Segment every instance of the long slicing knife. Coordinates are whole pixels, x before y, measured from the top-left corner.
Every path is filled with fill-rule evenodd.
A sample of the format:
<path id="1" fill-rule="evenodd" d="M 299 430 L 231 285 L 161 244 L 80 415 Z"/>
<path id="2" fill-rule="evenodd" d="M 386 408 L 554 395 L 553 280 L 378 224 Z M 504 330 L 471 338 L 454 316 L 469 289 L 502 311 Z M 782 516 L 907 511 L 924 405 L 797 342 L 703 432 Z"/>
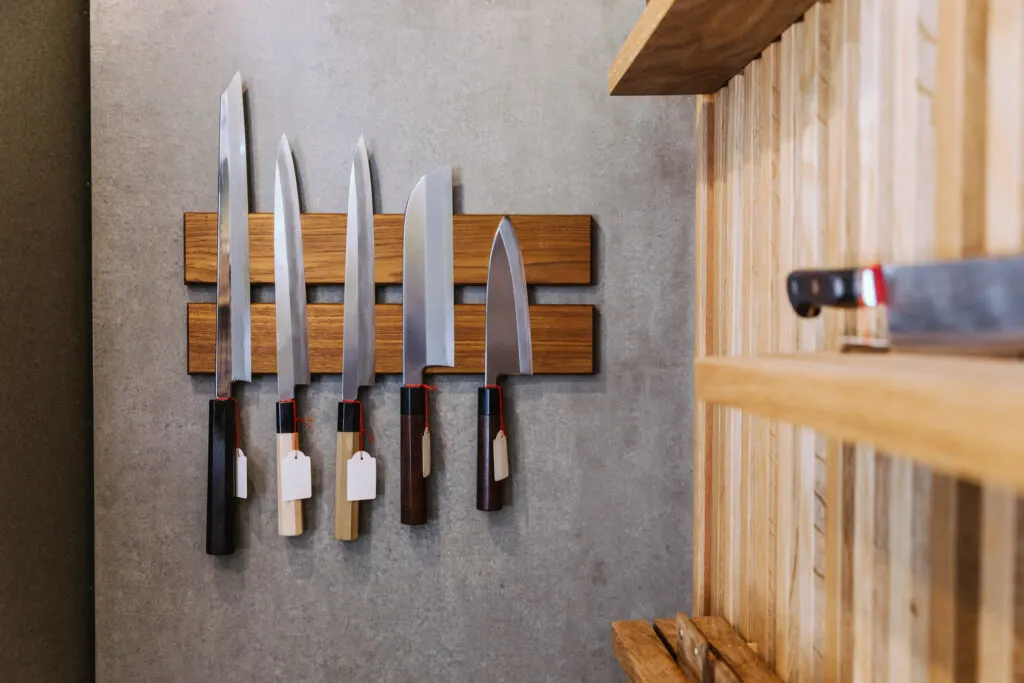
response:
<path id="1" fill-rule="evenodd" d="M 292 151 L 286 137 L 282 136 L 279 146 L 275 177 L 274 226 L 275 301 L 276 309 L 277 371 L 279 398 L 276 408 L 277 422 L 276 454 L 277 460 L 278 534 L 284 536 L 295 536 L 303 533 L 302 500 L 285 501 L 283 493 L 283 465 L 290 452 L 299 450 L 295 396 L 296 385 L 308 385 L 310 381 L 305 282 L 298 191 Z"/>
<path id="2" fill-rule="evenodd" d="M 248 179 L 242 86 L 241 77 L 237 72 L 220 99 L 218 196 L 218 242 L 216 332 L 216 398 L 210 401 L 207 488 L 206 553 L 212 555 L 227 555 L 234 552 L 235 462 L 239 436 L 237 403 L 231 394 L 232 381 L 251 382 L 250 285 L 248 232 Z"/>
<path id="3" fill-rule="evenodd" d="M 508 217 L 503 217 L 493 240 L 489 264 L 486 297 L 485 358 L 485 384 L 478 392 L 477 483 L 477 509 L 484 511 L 500 510 L 503 504 L 502 481 L 508 476 L 507 457 L 502 411 L 501 389 L 497 382 L 502 375 L 533 375 L 532 346 L 525 272 L 520 246 L 512 224 Z"/>
<path id="4" fill-rule="evenodd" d="M 453 227 L 453 197 L 452 174 L 450 167 L 435 169 L 420 179 L 411 193 L 405 215 L 403 293 L 403 387 L 401 391 L 401 523 L 408 525 L 424 524 L 427 520 L 424 479 L 429 473 L 429 441 L 424 439 L 427 423 L 427 392 L 422 380 L 427 366 L 454 366 L 454 304 L 452 235 Z"/>
<path id="5" fill-rule="evenodd" d="M 1016 256 L 929 263 L 917 265 L 883 265 L 864 268 L 795 271 L 787 277 L 787 293 L 794 309 L 801 317 L 814 317 L 825 307 L 851 308 L 885 306 L 887 311 L 890 345 L 895 348 L 991 354 L 1016 353 L 1024 347 L 1024 259 Z"/>
<path id="6" fill-rule="evenodd" d="M 344 304 L 342 400 L 339 406 L 335 495 L 335 539 L 345 541 L 357 540 L 359 503 L 347 499 L 347 463 L 361 448 L 362 407 L 358 400 L 359 387 L 373 385 L 375 373 L 375 309 L 374 236 L 372 190 L 368 154 L 364 140 L 359 138 L 351 168 L 347 220 Z"/>

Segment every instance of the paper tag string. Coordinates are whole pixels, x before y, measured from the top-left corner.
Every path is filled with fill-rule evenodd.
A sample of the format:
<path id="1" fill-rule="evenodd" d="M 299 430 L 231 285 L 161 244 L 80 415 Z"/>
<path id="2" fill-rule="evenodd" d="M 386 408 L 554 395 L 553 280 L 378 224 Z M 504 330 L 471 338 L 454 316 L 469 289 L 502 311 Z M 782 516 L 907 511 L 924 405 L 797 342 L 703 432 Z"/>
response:
<path id="1" fill-rule="evenodd" d="M 217 397 L 217 401 L 230 401 L 234 403 L 236 431 L 236 449 L 240 449 L 240 434 L 241 430 L 240 423 L 238 401 L 234 397 L 222 398 Z"/>
<path id="2" fill-rule="evenodd" d="M 363 412 L 361 402 L 358 400 L 343 400 L 342 403 L 345 404 L 355 405 L 359 407 L 359 451 L 363 451 L 364 437 L 365 431 L 363 421 Z"/>
<path id="3" fill-rule="evenodd" d="M 419 384 L 415 385 L 406 385 L 406 388 L 421 388 L 427 391 L 436 391 L 438 387 L 424 384 Z M 425 430 L 429 430 L 429 394 L 425 399 Z"/>
<path id="4" fill-rule="evenodd" d="M 494 389 L 498 391 L 499 401 L 499 431 L 504 433 L 503 410 L 503 402 L 502 389 L 500 385 L 485 385 L 484 389 Z"/>

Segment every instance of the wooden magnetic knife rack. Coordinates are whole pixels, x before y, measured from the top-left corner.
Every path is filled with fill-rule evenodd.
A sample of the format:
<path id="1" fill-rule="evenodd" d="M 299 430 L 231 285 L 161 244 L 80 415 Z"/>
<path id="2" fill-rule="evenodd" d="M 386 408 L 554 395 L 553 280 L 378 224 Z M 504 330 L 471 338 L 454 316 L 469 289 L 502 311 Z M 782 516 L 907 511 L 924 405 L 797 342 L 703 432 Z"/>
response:
<path id="1" fill-rule="evenodd" d="M 592 281 L 592 218 L 587 215 L 511 215 L 521 245 L 528 285 L 590 285 Z M 594 374 L 594 307 L 590 305 L 544 305 L 531 305 L 531 326 L 535 374 Z M 302 214 L 305 274 L 307 286 L 343 284 L 345 267 L 346 214 Z M 486 284 L 489 252 L 501 215 L 455 215 L 454 220 L 454 281 L 457 286 Z M 343 305 L 339 303 L 308 303 L 310 366 L 313 374 L 333 374 L 342 372 L 343 338 Z M 185 284 L 203 285 L 216 283 L 217 213 L 184 213 Z M 458 304 L 455 311 L 456 366 L 436 369 L 435 373 L 460 374 L 483 373 L 484 352 L 484 306 L 480 304 Z M 188 345 L 187 366 L 189 374 L 213 374 L 215 365 L 215 303 L 188 303 L 187 330 Z M 401 285 L 402 267 L 403 215 L 379 214 L 374 217 L 376 285 Z M 377 374 L 394 374 L 402 371 L 402 325 L 401 304 L 377 304 L 376 353 Z M 253 303 L 252 308 L 252 371 L 257 374 L 276 373 L 275 304 Z M 273 284 L 273 214 L 250 214 L 250 271 L 252 284 Z"/>

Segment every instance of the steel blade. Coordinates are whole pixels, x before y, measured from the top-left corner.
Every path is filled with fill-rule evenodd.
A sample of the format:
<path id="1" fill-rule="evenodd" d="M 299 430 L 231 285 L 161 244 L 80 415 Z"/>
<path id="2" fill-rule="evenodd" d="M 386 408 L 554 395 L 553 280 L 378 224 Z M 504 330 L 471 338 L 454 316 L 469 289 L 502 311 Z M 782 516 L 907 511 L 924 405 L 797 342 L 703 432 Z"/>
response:
<path id="1" fill-rule="evenodd" d="M 308 385 L 310 380 L 306 304 L 306 297 L 298 189 L 291 148 L 286 137 L 282 136 L 279 146 L 275 176 L 274 227 L 275 294 L 276 310 L 277 370 L 280 400 L 295 399 L 295 385 Z"/>
<path id="2" fill-rule="evenodd" d="M 489 263 L 486 296 L 485 365 L 485 381 L 488 386 L 495 385 L 500 375 L 520 374 L 533 375 L 532 345 L 525 271 L 520 246 L 513 226 L 509 218 L 503 217 L 493 240 Z"/>
<path id="3" fill-rule="evenodd" d="M 343 400 L 352 401 L 357 399 L 359 386 L 372 385 L 375 372 L 375 289 L 374 266 L 374 232 L 372 190 L 368 154 L 364 140 L 359 138 L 351 168 L 348 205 L 346 247 L 346 265 L 344 295 L 343 361 L 342 394 Z"/>
<path id="4" fill-rule="evenodd" d="M 894 347 L 943 348 L 989 352 L 1014 352 L 1024 347 L 1024 257 L 1003 257 L 944 262 L 910 266 L 883 266 L 891 341 Z"/>
<path id="5" fill-rule="evenodd" d="M 429 366 L 454 366 L 454 300 L 452 234 L 453 210 L 452 176 L 450 167 L 441 167 L 421 178 L 412 192 L 406 209 L 403 255 L 403 377 L 406 385 L 422 383 L 423 370 Z"/>
<path id="6" fill-rule="evenodd" d="M 218 193 L 218 244 L 216 378 L 217 396 L 224 399 L 230 396 L 230 382 L 235 381 L 251 381 L 250 288 L 248 222 L 248 178 L 244 113 L 241 76 L 237 72 L 220 98 Z"/>

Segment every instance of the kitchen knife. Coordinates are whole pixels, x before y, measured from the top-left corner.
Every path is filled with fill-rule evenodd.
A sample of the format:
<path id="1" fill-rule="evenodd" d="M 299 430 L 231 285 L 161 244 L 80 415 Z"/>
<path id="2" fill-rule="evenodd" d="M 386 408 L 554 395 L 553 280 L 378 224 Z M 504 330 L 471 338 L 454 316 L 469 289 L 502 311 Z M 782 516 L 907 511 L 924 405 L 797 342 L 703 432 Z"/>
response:
<path id="1" fill-rule="evenodd" d="M 335 539 L 345 541 L 357 540 L 359 503 L 347 500 L 347 465 L 353 455 L 361 450 L 362 405 L 358 400 L 359 387 L 373 385 L 375 373 L 375 312 L 374 235 L 372 190 L 368 154 L 364 140 L 359 138 L 351 168 L 348 202 L 344 302 L 342 401 L 339 405 L 335 499 Z"/>
<path id="2" fill-rule="evenodd" d="M 424 370 L 429 366 L 454 366 L 454 300 L 452 234 L 453 226 L 453 197 L 451 167 L 442 167 L 432 171 L 420 179 L 410 195 L 405 216 L 403 259 L 403 386 L 401 390 L 401 523 L 408 525 L 424 524 L 427 520 L 424 479 L 430 472 L 424 465 L 424 434 L 429 426 L 426 387 L 423 383 Z M 425 446 L 429 454 L 429 439 Z"/>
<path id="3" fill-rule="evenodd" d="M 207 486 L 206 553 L 212 555 L 227 555 L 234 552 L 235 462 L 239 440 L 238 407 L 231 391 L 233 381 L 251 382 L 250 287 L 248 233 L 248 177 L 241 77 L 237 72 L 220 99 L 219 144 L 217 282 L 215 374 L 216 398 L 210 401 Z"/>
<path id="4" fill-rule="evenodd" d="M 277 436 L 276 440 L 278 531 L 280 536 L 295 536 L 303 533 L 302 500 L 285 500 L 283 488 L 285 460 L 291 452 L 299 450 L 297 428 L 296 385 L 308 385 L 310 381 L 305 282 L 298 191 L 292 151 L 286 137 L 282 136 L 278 150 L 275 177 L 274 222 L 274 247 L 278 400 L 276 408 Z"/>
<path id="5" fill-rule="evenodd" d="M 532 347 L 525 271 L 521 251 L 513 225 L 508 217 L 503 217 L 493 240 L 489 263 L 486 296 L 485 353 L 485 384 L 478 392 L 477 485 L 477 510 L 498 511 L 503 506 L 502 481 L 507 475 L 507 460 L 501 388 L 497 382 L 502 375 L 533 375 Z M 500 445 L 496 444 L 500 432 Z"/>
<path id="6" fill-rule="evenodd" d="M 798 315 L 809 318 L 818 315 L 823 307 L 855 308 L 886 306 L 891 347 L 999 354 L 1024 350 L 1024 257 L 1014 256 L 927 263 L 916 265 L 878 265 L 860 268 L 794 271 L 787 278 L 787 290 L 790 302 Z"/>

